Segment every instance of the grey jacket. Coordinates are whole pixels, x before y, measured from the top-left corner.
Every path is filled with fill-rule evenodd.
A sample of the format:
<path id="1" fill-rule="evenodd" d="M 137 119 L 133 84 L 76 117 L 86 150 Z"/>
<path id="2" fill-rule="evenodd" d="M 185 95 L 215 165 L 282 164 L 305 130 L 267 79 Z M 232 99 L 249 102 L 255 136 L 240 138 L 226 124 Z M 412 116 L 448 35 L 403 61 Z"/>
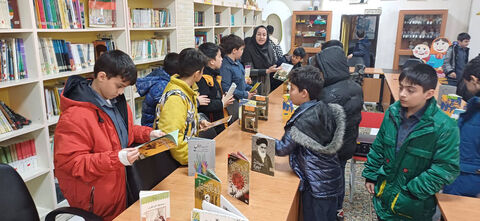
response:
<path id="1" fill-rule="evenodd" d="M 444 58 L 444 62 L 442 67 L 445 74 L 447 77 L 450 73 L 455 72 L 456 72 L 456 67 L 457 53 L 460 46 L 459 47 L 458 42 L 454 42 L 448 49 L 446 54 Z M 469 62 L 468 61 L 469 48 L 467 48 L 466 52 L 467 54 L 465 63 Z"/>

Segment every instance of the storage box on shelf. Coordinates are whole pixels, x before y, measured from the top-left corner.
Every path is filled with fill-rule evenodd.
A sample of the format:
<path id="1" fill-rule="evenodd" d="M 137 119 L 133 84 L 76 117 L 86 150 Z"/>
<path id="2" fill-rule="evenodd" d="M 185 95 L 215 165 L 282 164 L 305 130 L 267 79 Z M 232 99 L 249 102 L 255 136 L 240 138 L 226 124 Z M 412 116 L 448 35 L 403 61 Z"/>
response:
<path id="1" fill-rule="evenodd" d="M 412 49 L 418 44 L 426 44 L 430 47 L 434 39 L 440 37 L 444 37 L 448 14 L 448 10 L 400 10 L 399 15 L 396 41 L 394 58 L 393 69 L 398 70 L 413 54 Z"/>
<path id="2" fill-rule="evenodd" d="M 312 54 L 317 53 L 321 50 L 321 44 L 326 41 L 330 40 L 331 30 L 332 11 L 294 11 L 292 19 L 292 30 L 291 51 L 298 47 L 303 47 L 308 54 Z"/>

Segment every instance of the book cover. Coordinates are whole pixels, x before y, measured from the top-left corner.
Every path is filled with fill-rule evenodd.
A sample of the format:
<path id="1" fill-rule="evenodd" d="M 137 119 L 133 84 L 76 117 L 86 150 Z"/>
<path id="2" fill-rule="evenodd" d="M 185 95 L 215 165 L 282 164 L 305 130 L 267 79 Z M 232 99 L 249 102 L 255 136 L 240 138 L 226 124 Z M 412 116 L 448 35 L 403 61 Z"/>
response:
<path id="1" fill-rule="evenodd" d="M 140 215 L 141 221 L 167 221 L 171 220 L 170 213 L 170 191 L 140 191 L 139 195 L 140 207 Z"/>
<path id="2" fill-rule="evenodd" d="M 286 122 L 290 119 L 293 114 L 295 110 L 295 106 L 290 99 L 290 95 L 289 94 L 285 94 L 283 95 L 282 108 L 282 121 L 284 122 Z"/>
<path id="3" fill-rule="evenodd" d="M 9 6 L 7 0 L 0 0 L 0 28 L 10 29 L 11 28 Z"/>
<path id="4" fill-rule="evenodd" d="M 88 1 L 89 9 L 89 26 L 92 27 L 104 27 L 109 28 L 114 27 L 115 23 L 116 0 L 90 0 Z"/>
<path id="5" fill-rule="evenodd" d="M 242 214 L 238 211 L 238 209 L 233 206 L 225 197 L 221 196 L 221 206 L 220 207 L 205 201 L 202 202 L 202 210 L 200 211 L 196 210 L 201 214 L 205 212 L 211 212 L 223 215 L 228 217 L 228 218 L 240 221 L 248 221 L 248 219 Z M 218 217 L 216 218 L 223 221 L 222 217 Z M 229 204 L 224 207 L 223 203 L 224 204 Z"/>
<path id="6" fill-rule="evenodd" d="M 249 92 L 252 93 L 256 90 L 261 83 L 262 82 L 256 82 L 254 86 L 251 88 Z"/>
<path id="7" fill-rule="evenodd" d="M 239 153 L 232 153 L 228 155 L 228 175 L 227 173 L 228 181 L 228 194 L 233 197 L 249 205 L 249 177 L 250 163 L 243 154 Z"/>
<path id="8" fill-rule="evenodd" d="M 276 72 L 273 77 L 276 79 L 283 81 L 287 80 L 288 76 L 288 75 L 293 68 L 293 65 L 286 63 L 282 63 L 280 67 L 281 69 Z"/>
<path id="9" fill-rule="evenodd" d="M 256 133 L 258 129 L 258 124 L 259 108 L 255 105 L 257 104 L 251 104 L 251 102 L 244 104 L 241 107 L 241 112 L 240 110 L 241 116 L 240 122 L 241 128 L 244 131 Z"/>
<path id="10" fill-rule="evenodd" d="M 461 109 L 462 97 L 455 94 L 450 94 L 446 95 L 442 95 L 441 100 L 440 108 L 449 116 L 451 116 L 455 109 Z"/>
<path id="11" fill-rule="evenodd" d="M 254 95 L 252 99 L 256 101 L 256 105 L 259 109 L 259 113 L 258 118 L 260 120 L 268 120 L 268 104 L 269 100 L 268 96 L 256 95 Z"/>
<path id="12" fill-rule="evenodd" d="M 20 17 L 17 0 L 8 0 L 9 12 L 11 24 L 11 28 L 21 28 L 21 24 Z"/>
<path id="13" fill-rule="evenodd" d="M 252 136 L 252 157 L 251 170 L 269 175 L 274 177 L 275 165 L 275 139 L 267 136 L 260 133 L 258 133 Z"/>
<path id="14" fill-rule="evenodd" d="M 152 156 L 170 149 L 176 147 L 178 144 L 178 130 L 169 133 L 161 137 L 156 138 L 148 142 L 135 147 L 136 148 L 137 148 L 140 154 L 140 159 L 144 159 L 148 157 Z"/>
<path id="15" fill-rule="evenodd" d="M 210 139 L 191 137 L 193 138 L 188 139 L 188 176 L 193 176 L 197 173 L 206 174 L 208 168 L 215 172 L 215 140 Z"/>
<path id="16" fill-rule="evenodd" d="M 195 176 L 195 191 L 194 195 L 195 201 L 195 208 L 202 209 L 202 201 L 206 201 L 215 205 L 220 206 L 221 184 L 221 182 L 212 170 L 207 170 L 206 174 L 196 173 Z"/>
<path id="17" fill-rule="evenodd" d="M 221 213 L 204 210 L 194 208 L 191 213 L 191 221 L 241 221 L 242 219 L 228 215 L 225 213 Z"/>

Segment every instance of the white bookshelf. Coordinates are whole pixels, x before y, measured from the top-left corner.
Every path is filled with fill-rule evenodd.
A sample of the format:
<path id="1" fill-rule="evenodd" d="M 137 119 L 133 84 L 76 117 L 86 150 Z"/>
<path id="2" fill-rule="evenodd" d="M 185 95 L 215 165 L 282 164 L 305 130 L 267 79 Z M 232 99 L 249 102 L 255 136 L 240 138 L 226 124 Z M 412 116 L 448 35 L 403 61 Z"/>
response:
<path id="1" fill-rule="evenodd" d="M 192 39 L 196 31 L 207 31 L 207 41 L 214 42 L 216 34 L 226 35 L 233 33 L 243 38 L 245 30 L 250 30 L 255 25 L 260 23 L 261 11 L 243 6 L 243 0 L 212 0 L 209 4 L 202 0 L 116 0 L 116 24 L 110 28 L 92 28 L 88 26 L 84 29 L 39 29 L 36 22 L 34 0 L 18 0 L 21 29 L 0 29 L 0 38 L 22 38 L 24 42 L 28 78 L 14 81 L 0 82 L 0 99 L 18 113 L 31 120 L 31 124 L 20 129 L 6 133 L 0 135 L 0 143 L 20 141 L 24 136 L 34 138 L 38 161 L 38 169 L 21 174 L 33 198 L 42 219 L 50 211 L 61 206 L 66 205 L 66 201 L 57 203 L 54 176 L 53 155 L 50 142 L 50 128 L 56 126 L 60 116 L 47 116 L 45 94 L 44 89 L 60 82 L 65 82 L 68 77 L 75 75 L 91 75 L 93 71 L 93 66 L 74 71 L 47 74 L 42 72 L 39 38 L 45 38 L 60 39 L 79 44 L 90 43 L 97 39 L 97 35 L 111 35 L 115 44 L 116 48 L 130 54 L 132 49 L 131 41 L 150 39 L 157 33 L 165 36 L 169 45 L 169 52 L 179 52 L 186 47 L 194 47 L 194 41 L 189 42 L 182 39 Z M 157 27 L 135 28 L 131 27 L 130 8 L 159 8 L 168 9 L 171 15 L 170 25 L 166 27 Z M 133 87 L 127 87 L 124 93 L 132 110 L 133 116 L 137 116 L 135 107 L 142 99 Z M 133 61 L 139 69 L 150 66 L 158 66 L 164 59 L 165 53 L 158 57 Z M 205 23 L 203 27 L 193 27 L 193 13 L 198 10 L 205 11 Z M 219 12 L 221 17 L 220 24 L 215 24 L 215 12 Z M 244 12 L 247 17 L 248 24 L 244 24 L 243 20 Z M 235 21 L 234 25 L 230 24 L 232 14 Z M 134 118 L 136 124 L 140 124 L 140 118 Z M 88 8 L 88 1 L 82 0 L 85 4 L 85 8 Z M 87 13 L 84 20 L 88 20 Z"/>

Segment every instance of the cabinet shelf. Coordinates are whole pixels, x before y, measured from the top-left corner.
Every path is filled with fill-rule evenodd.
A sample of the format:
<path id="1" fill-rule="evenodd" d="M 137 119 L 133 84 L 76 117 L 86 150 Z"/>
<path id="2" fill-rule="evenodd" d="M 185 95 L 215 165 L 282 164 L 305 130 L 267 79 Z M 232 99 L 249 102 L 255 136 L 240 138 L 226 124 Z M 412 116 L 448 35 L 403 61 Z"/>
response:
<path id="1" fill-rule="evenodd" d="M 324 42 L 330 40 L 331 33 L 332 19 L 332 11 L 294 11 L 292 18 L 291 49 L 291 53 L 297 47 L 303 47 L 305 50 L 308 56 L 321 51 L 321 47 L 312 47 L 319 45 Z M 323 24 L 313 24 L 311 28 L 310 26 L 304 22 L 299 22 L 297 21 L 315 20 L 320 18 L 327 23 Z M 324 33 L 326 36 L 302 36 L 306 33 L 311 34 L 320 33 Z"/>
<path id="2" fill-rule="evenodd" d="M 33 83 L 38 81 L 38 78 L 33 77 L 29 77 L 29 78 L 17 80 L 11 80 L 3 82 L 0 82 L 0 88 L 5 88 L 17 86 Z"/>
<path id="3" fill-rule="evenodd" d="M 14 33 L 29 33 L 33 32 L 33 29 L 0 29 L 0 33 L 2 34 L 5 33 L 9 34 Z"/>
<path id="4" fill-rule="evenodd" d="M 154 28 L 129 28 L 130 31 L 167 31 L 174 30 L 177 28 L 175 27 L 156 27 Z"/>
<path id="5" fill-rule="evenodd" d="M 162 57 L 148 59 L 140 60 L 134 60 L 134 64 L 136 65 L 140 65 L 145 64 L 158 62 L 163 61 L 165 57 L 165 55 L 160 56 Z"/>
<path id="6" fill-rule="evenodd" d="M 16 130 L 1 134 L 0 135 L 0 142 L 13 138 L 29 133 L 43 128 L 43 124 L 37 122 L 33 122 L 29 125 L 24 126 L 22 129 L 20 129 Z"/>
<path id="7" fill-rule="evenodd" d="M 27 182 L 40 176 L 49 172 L 50 169 L 48 168 L 42 168 L 40 167 L 35 170 L 27 172 L 28 173 L 21 173 L 20 175 L 24 181 L 25 182 Z"/>
<path id="8" fill-rule="evenodd" d="M 67 77 L 75 75 L 79 75 L 93 72 L 93 66 L 89 66 L 91 67 L 84 68 L 80 70 L 74 71 L 62 72 L 58 74 L 48 75 L 43 76 L 43 80 L 49 80 L 61 78 Z"/>
<path id="9" fill-rule="evenodd" d="M 55 116 L 51 116 L 50 119 L 47 120 L 47 125 L 50 126 L 58 123 L 59 117 L 59 115 L 53 115 Z"/>
<path id="10" fill-rule="evenodd" d="M 108 32 L 119 31 L 123 31 L 126 29 L 121 27 L 120 27 L 117 27 L 113 28 L 94 28 L 76 29 L 37 29 L 37 32 L 40 33 L 52 33 L 73 32 Z"/>

